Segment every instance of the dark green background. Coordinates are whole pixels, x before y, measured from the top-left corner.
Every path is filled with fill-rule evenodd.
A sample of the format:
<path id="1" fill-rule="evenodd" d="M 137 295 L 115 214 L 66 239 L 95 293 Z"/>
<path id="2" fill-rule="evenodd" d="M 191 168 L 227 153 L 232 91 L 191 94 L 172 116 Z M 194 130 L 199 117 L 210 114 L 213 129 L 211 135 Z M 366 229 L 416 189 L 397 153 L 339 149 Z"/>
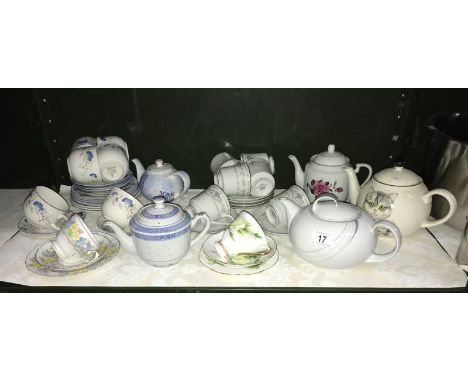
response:
<path id="1" fill-rule="evenodd" d="M 274 156 L 277 169 L 275 176 L 278 187 L 287 187 L 294 182 L 293 165 L 287 158 L 287 154 L 295 154 L 303 165 L 312 154 L 326 150 L 327 144 L 333 143 L 354 162 L 369 162 L 377 171 L 397 161 L 405 161 L 407 166 L 420 173 L 427 153 L 425 120 L 435 112 L 468 111 L 468 92 L 464 89 L 2 89 L 0 93 L 3 120 L 0 158 L 5 168 L 0 181 L 0 188 L 19 188 L 32 187 L 38 184 L 56 186 L 61 183 L 69 184 L 66 160 L 71 144 L 80 136 L 119 135 L 127 141 L 131 157 L 138 157 L 145 166 L 159 157 L 190 174 L 193 188 L 204 188 L 213 182 L 209 166 L 211 158 L 220 151 L 228 151 L 236 155 L 242 152 L 267 152 Z"/>

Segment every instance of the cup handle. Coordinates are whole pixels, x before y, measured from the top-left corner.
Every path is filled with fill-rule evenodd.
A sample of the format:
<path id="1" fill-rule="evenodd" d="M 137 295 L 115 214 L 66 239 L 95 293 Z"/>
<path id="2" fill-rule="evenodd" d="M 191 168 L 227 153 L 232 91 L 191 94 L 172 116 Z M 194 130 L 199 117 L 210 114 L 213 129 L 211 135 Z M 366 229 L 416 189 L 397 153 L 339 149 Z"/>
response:
<path id="1" fill-rule="evenodd" d="M 382 220 L 375 223 L 371 229 L 373 232 L 378 227 L 383 227 L 388 229 L 392 233 L 396 240 L 396 244 L 394 248 L 390 251 L 386 253 L 382 254 L 377 254 L 374 252 L 365 262 L 382 262 L 388 260 L 398 253 L 400 249 L 402 243 L 402 239 L 401 234 L 397 226 L 393 223 L 387 220 Z"/>
<path id="2" fill-rule="evenodd" d="M 235 218 L 231 216 L 233 215 L 227 214 L 222 213 L 220 217 L 222 218 L 226 218 L 230 221 L 233 221 L 234 219 Z"/>
<path id="3" fill-rule="evenodd" d="M 448 201 L 449 205 L 449 210 L 446 216 L 440 219 L 432 221 L 427 220 L 421 224 L 423 228 L 433 227 L 444 223 L 450 219 L 456 211 L 457 207 L 457 203 L 456 199 L 452 193 L 444 189 L 435 189 L 426 193 L 423 197 L 423 201 L 426 203 L 431 203 L 432 195 L 439 195 L 443 197 Z"/>
<path id="4" fill-rule="evenodd" d="M 57 223 L 61 220 L 67 221 L 70 218 L 65 215 L 66 214 L 61 214 L 58 218 L 56 222 L 50 224 L 53 229 L 57 231 L 58 231 L 62 228 L 60 228 L 55 224 Z"/>
<path id="5" fill-rule="evenodd" d="M 210 227 L 211 223 L 210 219 L 206 213 L 202 212 L 203 213 L 199 213 L 194 216 L 190 223 L 190 228 L 192 229 L 195 224 L 196 224 L 198 220 L 202 219 L 205 220 L 205 226 L 201 232 L 195 237 L 192 239 L 190 244 L 191 246 L 195 244 L 204 234 L 206 234 Z"/>
<path id="6" fill-rule="evenodd" d="M 183 190 L 179 193 L 175 194 L 174 199 L 179 197 L 183 195 L 189 190 L 190 186 L 190 178 L 188 174 L 184 171 L 177 171 L 170 176 L 172 177 L 176 176 L 178 177 L 182 180 L 183 184 Z"/>
<path id="7" fill-rule="evenodd" d="M 369 164 L 365 163 L 356 163 L 356 167 L 354 170 L 355 173 L 358 173 L 362 167 L 366 168 L 368 171 L 368 175 L 364 182 L 360 185 L 362 186 L 367 183 L 370 179 L 373 173 L 372 167 Z"/>

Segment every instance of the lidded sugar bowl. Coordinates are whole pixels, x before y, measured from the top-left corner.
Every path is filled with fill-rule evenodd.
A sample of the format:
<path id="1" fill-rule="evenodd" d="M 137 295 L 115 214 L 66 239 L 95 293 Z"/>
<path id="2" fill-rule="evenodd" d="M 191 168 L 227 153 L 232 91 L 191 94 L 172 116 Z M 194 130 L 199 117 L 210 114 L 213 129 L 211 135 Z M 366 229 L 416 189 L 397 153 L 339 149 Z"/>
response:
<path id="1" fill-rule="evenodd" d="M 211 223 L 209 217 L 204 213 L 195 214 L 193 218 L 184 210 L 176 204 L 165 202 L 163 197 L 154 197 L 154 203 L 144 207 L 137 212 L 131 219 L 129 224 L 132 235 L 126 234 L 118 225 L 111 221 L 106 221 L 103 225 L 110 226 L 126 251 L 137 254 L 142 260 L 151 265 L 157 267 L 163 267 L 172 265 L 181 261 L 187 253 L 191 245 L 195 244 L 208 230 Z M 202 231 L 195 237 L 191 240 L 191 230 L 198 220 L 205 220 L 205 225 Z"/>

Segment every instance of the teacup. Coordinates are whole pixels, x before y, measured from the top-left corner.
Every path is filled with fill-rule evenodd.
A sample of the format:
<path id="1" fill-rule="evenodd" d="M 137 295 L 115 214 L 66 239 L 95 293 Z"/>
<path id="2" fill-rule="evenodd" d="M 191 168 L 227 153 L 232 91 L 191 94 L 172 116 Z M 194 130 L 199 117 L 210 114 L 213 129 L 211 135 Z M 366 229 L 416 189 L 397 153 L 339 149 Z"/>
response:
<path id="1" fill-rule="evenodd" d="M 52 245 L 55 251 L 64 264 L 73 265 L 83 263 L 88 263 L 94 261 L 99 255 L 97 251 L 98 247 L 97 243 L 93 235 L 85 223 L 77 214 L 71 216 L 62 229 L 57 232 L 56 238 L 52 241 Z"/>
<path id="2" fill-rule="evenodd" d="M 231 207 L 228 198 L 221 188 L 215 185 L 211 185 L 205 190 L 191 199 L 186 210 L 191 216 L 195 216 L 198 213 L 205 212 L 209 217 L 212 222 L 222 219 L 227 219 L 232 222 L 233 218 L 230 214 Z"/>
<path id="3" fill-rule="evenodd" d="M 220 241 L 215 243 L 216 250 L 220 257 L 227 262 L 231 258 L 241 254 L 259 254 L 268 253 L 270 249 L 267 244 L 267 240 L 264 232 L 258 223 L 252 215 L 245 211 L 241 211 L 240 213 L 224 232 Z"/>
<path id="4" fill-rule="evenodd" d="M 97 149 L 96 145 L 91 147 L 85 147 L 76 149 L 71 152 L 67 159 L 67 164 L 71 179 L 76 182 L 83 183 L 91 183 L 102 182 L 101 173 L 97 156 Z"/>
<path id="5" fill-rule="evenodd" d="M 129 159 L 129 155 L 127 143 L 121 138 L 117 136 L 107 136 L 103 137 L 97 137 L 97 145 L 99 146 L 109 144 L 114 144 L 121 147 L 124 151 L 126 153 L 127 159 L 128 160 Z"/>
<path id="6" fill-rule="evenodd" d="M 255 197 L 264 197 L 270 194 L 274 190 L 275 184 L 275 180 L 273 176 L 270 171 L 270 167 L 268 161 L 260 158 L 252 159 L 245 163 L 248 165 L 250 175 L 250 194 Z"/>
<path id="7" fill-rule="evenodd" d="M 143 207 L 143 204 L 127 192 L 117 187 L 114 187 L 105 199 L 102 205 L 102 214 L 105 219 L 113 221 L 123 229 L 128 231 L 129 227 L 129 222 L 133 215 Z"/>
<path id="8" fill-rule="evenodd" d="M 269 167 L 271 174 L 275 174 L 275 165 L 273 157 L 268 155 L 267 153 L 242 153 L 240 156 L 240 160 L 243 162 L 249 162 L 250 160 L 259 159 L 263 159 L 267 161 L 269 165 Z"/>
<path id="9" fill-rule="evenodd" d="M 129 170 L 129 161 L 127 155 L 122 147 L 116 144 L 110 143 L 108 144 L 103 144 L 98 146 L 97 151 L 99 166 L 103 181 L 110 182 L 115 182 L 124 178 L 127 174 Z"/>
<path id="10" fill-rule="evenodd" d="M 265 208 L 265 212 L 268 219 L 273 225 L 284 227 L 287 227 L 287 216 L 285 208 L 283 204 L 278 200 L 282 198 L 286 198 L 292 201 L 296 204 L 301 207 L 307 206 L 310 202 L 306 194 L 302 188 L 296 185 L 293 185 L 286 190 L 277 195 L 271 199 Z"/>
<path id="11" fill-rule="evenodd" d="M 223 167 L 226 167 L 235 165 L 240 163 L 240 161 L 236 159 L 230 154 L 226 152 L 222 152 L 213 157 L 213 158 L 210 165 L 211 170 L 213 174 L 216 174 L 219 169 Z"/>
<path id="12" fill-rule="evenodd" d="M 76 149 L 81 148 L 95 146 L 97 145 L 97 140 L 95 139 L 97 138 L 85 136 L 87 137 L 82 137 L 77 139 L 73 144 L 71 149 L 72 151 Z"/>
<path id="13" fill-rule="evenodd" d="M 232 166 L 220 168 L 214 176 L 214 183 L 218 186 L 223 190 L 225 194 L 230 195 L 250 195 L 250 174 L 248 165 L 245 163 L 239 163 L 239 164 Z"/>
<path id="14" fill-rule="evenodd" d="M 23 209 L 26 219 L 34 226 L 40 228 L 46 228 L 51 227 L 56 230 L 60 229 L 57 225 L 61 219 L 67 221 L 68 217 L 66 215 L 70 209 L 68 202 L 59 194 L 48 188 L 43 186 L 36 186 L 26 198 L 23 204 Z"/>

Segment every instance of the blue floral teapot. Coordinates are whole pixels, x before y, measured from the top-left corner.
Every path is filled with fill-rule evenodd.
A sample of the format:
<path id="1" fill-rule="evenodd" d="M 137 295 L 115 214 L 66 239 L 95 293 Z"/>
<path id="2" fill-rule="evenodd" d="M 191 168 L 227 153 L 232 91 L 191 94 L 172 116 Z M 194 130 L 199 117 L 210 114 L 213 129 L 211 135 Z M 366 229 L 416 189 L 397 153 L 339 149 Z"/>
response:
<path id="1" fill-rule="evenodd" d="M 190 186 L 190 179 L 188 174 L 183 171 L 177 171 L 171 164 L 163 162 L 163 159 L 158 159 L 145 170 L 143 166 L 139 160 L 135 158 L 132 161 L 136 167 L 139 186 L 142 193 L 147 199 L 152 200 L 157 196 L 163 197 L 166 202 L 170 201 L 183 195 L 187 192 Z"/>

